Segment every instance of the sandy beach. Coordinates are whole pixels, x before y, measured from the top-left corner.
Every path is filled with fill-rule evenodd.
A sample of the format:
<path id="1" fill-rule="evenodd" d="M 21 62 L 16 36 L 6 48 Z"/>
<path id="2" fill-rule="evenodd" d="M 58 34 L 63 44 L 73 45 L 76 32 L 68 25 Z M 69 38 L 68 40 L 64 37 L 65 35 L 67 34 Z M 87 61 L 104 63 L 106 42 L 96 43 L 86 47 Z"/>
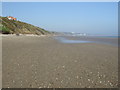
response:
<path id="1" fill-rule="evenodd" d="M 76 43 L 72 44 L 62 43 L 57 40 L 53 37 L 52 36 L 46 37 L 48 36 L 41 37 L 23 36 L 9 36 L 5 37 L 2 37 L 2 87 L 5 88 L 117 88 L 118 86 L 118 47 L 110 45 L 105 44 L 91 43 Z"/>
<path id="2" fill-rule="evenodd" d="M 0 35 L 0 90 L 2 87 L 2 37 Z"/>

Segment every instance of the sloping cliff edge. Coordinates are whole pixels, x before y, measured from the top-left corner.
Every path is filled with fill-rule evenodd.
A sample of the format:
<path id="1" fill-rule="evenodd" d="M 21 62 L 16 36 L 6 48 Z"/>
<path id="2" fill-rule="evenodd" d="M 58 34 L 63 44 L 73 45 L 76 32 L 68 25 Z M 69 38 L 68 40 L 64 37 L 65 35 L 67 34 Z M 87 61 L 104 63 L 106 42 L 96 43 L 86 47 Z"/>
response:
<path id="1" fill-rule="evenodd" d="M 45 35 L 50 34 L 52 33 L 42 28 L 38 27 L 35 26 L 27 23 L 16 20 L 10 20 L 6 17 L 0 17 L 0 33 L 5 34 L 28 34 L 41 35 Z"/>

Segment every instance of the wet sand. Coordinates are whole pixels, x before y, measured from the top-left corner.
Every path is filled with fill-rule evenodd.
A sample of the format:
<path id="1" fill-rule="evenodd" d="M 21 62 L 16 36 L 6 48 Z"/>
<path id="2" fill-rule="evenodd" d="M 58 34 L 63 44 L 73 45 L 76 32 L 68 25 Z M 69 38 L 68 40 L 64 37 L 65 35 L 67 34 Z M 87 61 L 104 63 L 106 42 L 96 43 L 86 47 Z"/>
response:
<path id="1" fill-rule="evenodd" d="M 2 38 L 2 50 L 3 48 L 2 55 L 2 87 L 5 88 L 117 88 L 118 82 L 118 48 L 115 46 L 93 43 L 84 43 L 70 44 L 62 43 L 58 42 L 55 38 L 51 37 L 43 37 L 21 36 L 8 36 Z"/>

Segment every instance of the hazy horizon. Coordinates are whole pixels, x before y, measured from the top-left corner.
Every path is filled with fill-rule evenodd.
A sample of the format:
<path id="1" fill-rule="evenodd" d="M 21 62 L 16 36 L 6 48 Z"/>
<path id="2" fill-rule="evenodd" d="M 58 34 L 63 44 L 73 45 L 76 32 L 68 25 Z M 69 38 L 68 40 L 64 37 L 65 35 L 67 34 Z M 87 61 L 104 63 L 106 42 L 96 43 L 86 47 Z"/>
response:
<path id="1" fill-rule="evenodd" d="M 105 35 L 109 36 L 118 35 L 118 3 L 116 2 L 3 2 L 2 5 L 2 15 L 5 16 L 13 16 L 17 18 L 18 20 L 32 24 L 40 27 L 50 31 L 63 32 L 70 32 L 85 33 L 93 35 Z"/>

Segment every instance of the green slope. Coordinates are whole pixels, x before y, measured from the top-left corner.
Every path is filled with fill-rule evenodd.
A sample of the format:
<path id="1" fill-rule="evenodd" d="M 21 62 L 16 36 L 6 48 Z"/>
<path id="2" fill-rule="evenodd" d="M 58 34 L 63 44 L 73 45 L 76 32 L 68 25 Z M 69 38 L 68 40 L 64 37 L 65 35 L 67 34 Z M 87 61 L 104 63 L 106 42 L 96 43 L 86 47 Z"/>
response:
<path id="1" fill-rule="evenodd" d="M 51 33 L 41 28 L 34 26 L 30 24 L 26 23 L 20 21 L 10 20 L 6 17 L 0 17 L 1 18 L 0 21 L 1 22 L 0 27 L 0 32 L 4 34 L 29 34 L 44 35 L 49 34 Z"/>

